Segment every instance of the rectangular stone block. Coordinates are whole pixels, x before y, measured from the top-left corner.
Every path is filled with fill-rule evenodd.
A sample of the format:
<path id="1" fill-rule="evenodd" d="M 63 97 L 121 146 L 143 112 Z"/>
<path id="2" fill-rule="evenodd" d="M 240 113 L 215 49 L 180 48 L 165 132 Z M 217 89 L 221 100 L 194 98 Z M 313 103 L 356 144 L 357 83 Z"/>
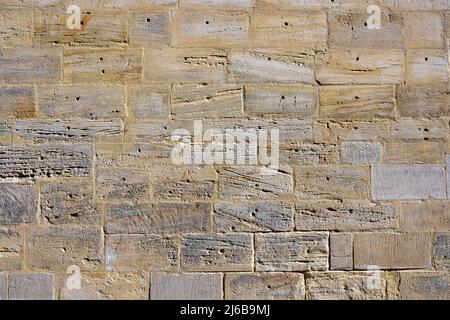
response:
<path id="1" fill-rule="evenodd" d="M 219 177 L 219 194 L 222 199 L 229 199 L 230 197 L 243 198 L 262 198 L 266 199 L 271 198 L 281 198 L 293 193 L 293 183 L 292 172 L 289 168 L 288 171 L 280 170 L 274 171 L 274 173 L 270 175 L 262 175 L 259 167 L 244 167 L 234 166 L 232 167 L 226 167 L 218 169 Z"/>
<path id="2" fill-rule="evenodd" d="M 9 299 L 8 298 L 8 276 L 5 272 L 5 274 L 0 274 L 0 301 Z"/>
<path id="3" fill-rule="evenodd" d="M 390 137 L 388 122 L 369 122 L 355 121 L 353 122 L 343 122 L 329 123 L 329 126 L 331 133 L 341 140 L 346 141 L 368 141 L 381 139 Z"/>
<path id="4" fill-rule="evenodd" d="M 327 270 L 329 265 L 328 260 L 329 249 L 328 244 L 328 233 L 324 232 L 312 233 L 293 232 L 291 233 L 259 233 L 255 235 L 255 249 L 256 271 L 304 271 Z"/>
<path id="5" fill-rule="evenodd" d="M 292 206 L 286 203 L 265 201 L 263 202 L 232 203 L 224 202 L 219 202 L 214 205 L 214 220 L 215 228 L 220 232 L 251 232 L 274 231 L 289 231 L 293 229 L 294 223 L 293 219 L 294 217 Z"/>
<path id="6" fill-rule="evenodd" d="M 378 50 L 366 49 L 354 49 L 350 50 L 336 49 L 335 50 L 316 54 L 316 79 L 321 84 L 398 84 L 404 82 L 404 73 L 405 59 L 403 50 L 391 49 Z"/>
<path id="7" fill-rule="evenodd" d="M 249 17 L 245 12 L 239 11 L 212 11 L 180 10 L 173 13 L 173 23 L 172 44 L 177 47 L 223 47 L 227 48 L 231 46 L 236 47 L 243 45 L 247 45 L 249 41 Z"/>
<path id="8" fill-rule="evenodd" d="M 66 81 L 74 83 L 117 83 L 121 82 L 125 83 L 136 82 L 140 80 L 142 76 L 143 65 L 142 58 L 142 49 L 114 48 L 74 48 L 65 50 L 64 51 L 63 65 L 64 77 Z"/>
<path id="9" fill-rule="evenodd" d="M 341 156 L 342 162 L 346 163 L 355 164 L 375 164 L 381 162 L 382 152 L 382 148 L 379 143 L 371 142 L 343 142 L 341 145 Z"/>
<path id="10" fill-rule="evenodd" d="M 442 199 L 446 198 L 446 191 L 445 170 L 443 166 L 439 165 L 383 165 L 373 166 L 371 175 L 372 197 L 375 200 L 409 200 L 433 198 L 436 199 Z"/>
<path id="11" fill-rule="evenodd" d="M 128 105 L 130 108 L 133 115 L 138 118 L 165 118 L 169 112 L 169 102 L 171 89 L 169 85 L 129 85 L 127 93 L 128 101 Z"/>
<path id="12" fill-rule="evenodd" d="M 448 226 L 450 226 L 450 203 L 445 200 L 441 201 L 410 201 L 406 202 L 404 201 L 400 202 L 400 229 L 407 232 L 428 231 L 432 232 L 449 231 Z"/>
<path id="13" fill-rule="evenodd" d="M 448 272 L 430 271 L 405 271 L 403 272 L 397 272 L 392 274 L 388 279 L 388 299 L 405 300 L 450 300 L 450 277 L 448 276 Z"/>
<path id="14" fill-rule="evenodd" d="M 408 48 L 444 48 L 444 34 L 443 23 L 441 13 L 437 12 L 438 11 L 432 12 L 429 11 L 425 12 L 409 11 L 404 14 L 405 20 L 405 27 L 406 43 Z"/>
<path id="15" fill-rule="evenodd" d="M 317 89 L 312 86 L 289 86 L 249 85 L 245 87 L 245 105 L 250 113 L 267 114 L 267 113 L 280 114 L 293 114 L 302 117 L 309 117 L 314 115 L 317 107 Z"/>
<path id="16" fill-rule="evenodd" d="M 54 279 L 52 274 L 44 273 L 33 273 L 25 274 L 13 273 L 8 276 L 9 288 L 9 300 L 54 300 Z"/>
<path id="17" fill-rule="evenodd" d="M 159 46 L 170 45 L 171 33 L 169 11 L 163 11 L 161 12 L 131 12 L 129 20 L 129 41 L 131 45 L 148 46 L 154 47 Z"/>
<path id="18" fill-rule="evenodd" d="M 446 163 L 447 181 L 447 195 L 450 200 L 450 154 L 448 154 L 445 159 Z"/>
<path id="19" fill-rule="evenodd" d="M 156 235 L 110 235 L 105 238 L 106 254 L 106 269 L 112 271 L 138 271 L 142 270 L 155 271 L 168 271 L 177 269 L 179 262 L 178 252 L 179 250 L 179 244 L 177 240 L 168 236 Z"/>
<path id="20" fill-rule="evenodd" d="M 195 84 L 179 85 L 175 84 L 172 88 L 171 95 L 171 113 L 175 118 L 188 119 L 220 118 L 243 117 L 243 89 L 241 85 L 229 84 Z"/>
<path id="21" fill-rule="evenodd" d="M 129 168 L 124 167 L 112 168 L 108 166 L 104 167 L 103 166 L 96 168 L 96 184 L 95 188 L 96 192 L 96 196 L 102 199 L 135 200 L 141 199 L 145 201 L 150 199 L 150 179 L 149 174 L 146 170 Z"/>
<path id="22" fill-rule="evenodd" d="M 3 11 L 4 7 L 2 7 L 0 11 L 0 46 L 5 47 L 11 47 L 20 46 L 27 47 L 33 45 L 33 11 L 21 8 L 21 10 L 4 10 Z"/>
<path id="23" fill-rule="evenodd" d="M 311 53 L 304 53 L 268 50 L 259 50 L 257 51 L 233 51 L 229 54 L 228 77 L 228 82 L 251 83 L 281 83 L 296 84 L 300 83 L 315 84 L 314 71 L 314 59 Z"/>
<path id="24" fill-rule="evenodd" d="M 391 0 L 383 0 L 384 5 L 400 10 L 444 10 L 450 8 L 450 3 L 446 0 L 409 0 L 405 1 Z"/>
<path id="25" fill-rule="evenodd" d="M 368 14 L 364 11 L 353 10 L 345 12 L 341 9 L 338 14 L 330 14 L 330 44 L 332 47 L 353 48 L 364 48 L 379 49 L 383 48 L 390 49 L 400 49 L 404 48 L 403 32 L 404 28 L 404 20 L 401 14 L 396 14 L 383 8 L 381 15 L 382 27 L 379 29 L 369 29 L 367 25 Z M 361 1 L 354 1 L 357 3 L 363 2 Z M 369 8 L 369 4 L 364 9 Z"/>
<path id="26" fill-rule="evenodd" d="M 311 273 L 309 277 L 306 278 L 306 287 L 307 291 L 306 298 L 309 300 L 384 300 L 386 297 L 386 281 L 384 276 L 382 273 L 380 278 L 376 280 L 380 282 L 378 287 L 373 287 L 368 285 L 374 282 L 374 277 L 373 273 L 355 272 L 328 272 L 318 273 Z"/>
<path id="27" fill-rule="evenodd" d="M 92 180 L 83 178 L 68 178 L 42 182 L 40 185 L 40 205 L 41 213 L 50 224 L 71 224 L 94 225 L 102 224 L 102 212 L 99 204 L 94 202 L 94 185 Z"/>
<path id="28" fill-rule="evenodd" d="M 340 161 L 339 147 L 335 144 L 321 143 L 287 143 L 280 146 L 280 162 L 294 165 L 305 164 L 315 164 L 336 163 Z"/>
<path id="29" fill-rule="evenodd" d="M 22 236 L 21 232 L 19 228 L 4 227 L 0 227 L 0 269 L 2 272 L 5 271 L 22 270 L 23 253 Z M 0 301 L 2 295 L 0 290 Z"/>
<path id="30" fill-rule="evenodd" d="M 2 48 L 0 54 L 0 83 L 13 84 L 31 84 L 38 83 L 42 84 L 47 83 L 52 84 L 60 82 L 62 78 L 61 64 L 62 56 L 62 50 L 58 49 L 52 49 L 48 48 L 44 49 L 32 48 Z"/>
<path id="31" fill-rule="evenodd" d="M 122 117 L 125 112 L 125 97 L 124 88 L 120 86 L 107 85 L 103 86 L 89 85 L 72 85 L 56 86 L 48 86 L 38 87 L 38 96 L 39 116 L 43 118 L 66 118 L 75 117 L 92 119 L 103 118 L 113 118 Z"/>
<path id="32" fill-rule="evenodd" d="M 204 203 L 161 203 L 159 204 L 137 204 L 133 205 L 125 204 L 112 205 L 107 209 L 106 226 L 106 233 L 112 233 L 135 234 L 174 234 L 194 232 L 208 232 L 211 228 L 211 208 L 210 204 Z"/>
<path id="33" fill-rule="evenodd" d="M 225 288 L 225 300 L 299 300 L 304 298 L 305 293 L 304 280 L 304 275 L 297 273 L 229 273 L 225 275 L 225 280 L 224 284 Z"/>
<path id="34" fill-rule="evenodd" d="M 35 97 L 36 96 L 35 91 L 33 87 L 0 87 L 0 111 L 3 119 L 10 118 L 31 118 L 36 116 Z"/>
<path id="35" fill-rule="evenodd" d="M 448 68 L 449 63 L 448 58 L 448 50 L 430 49 L 412 49 L 407 51 L 407 69 L 406 82 L 408 85 L 415 84 L 419 84 L 448 83 L 449 79 Z"/>
<path id="36" fill-rule="evenodd" d="M 156 83 L 173 83 L 171 82 L 184 83 L 215 82 L 225 82 L 226 76 L 226 67 L 227 61 L 225 52 L 215 49 L 191 49 L 163 48 L 159 49 L 155 48 L 144 49 L 144 80 Z"/>
<path id="37" fill-rule="evenodd" d="M 302 13 L 304 12 L 289 13 L 285 12 L 281 13 L 271 12 L 258 12 L 251 15 L 251 35 L 252 43 L 255 47 L 278 48 L 276 47 L 305 49 L 306 48 L 320 50 L 327 48 L 328 29 L 327 26 L 327 16 L 325 12 L 314 12 Z"/>
<path id="38" fill-rule="evenodd" d="M 65 13 L 68 6 L 49 10 L 35 10 L 34 15 L 34 42 L 41 46 L 50 45 L 85 46 L 122 46 L 128 44 L 127 23 L 127 12 L 123 11 L 113 11 L 101 10 L 96 9 L 87 11 L 85 7 L 81 6 L 81 17 L 80 25 L 81 29 L 75 29 L 71 30 L 67 26 L 69 14 Z"/>
<path id="39" fill-rule="evenodd" d="M 341 201 L 321 200 L 312 202 L 303 201 L 299 202 L 295 205 L 296 219 L 296 230 L 328 230 L 345 231 L 364 230 L 387 229 L 394 229 L 397 225 L 397 216 L 395 204 L 380 203 L 375 203 L 365 200 Z"/>
<path id="40" fill-rule="evenodd" d="M 353 259 L 354 257 L 354 268 L 359 270 L 364 269 L 371 265 L 379 266 L 382 269 L 410 269 L 431 268 L 431 255 L 432 241 L 430 233 L 407 233 L 403 234 L 389 233 L 356 233 L 353 238 L 354 248 Z"/>
<path id="41" fill-rule="evenodd" d="M 217 0 L 212 2 L 209 0 L 179 0 L 179 4 L 180 8 L 183 8 L 194 9 L 192 8 L 201 9 L 219 8 L 222 10 L 234 10 L 238 9 L 243 10 L 251 9 L 253 4 L 253 0 Z"/>
<path id="42" fill-rule="evenodd" d="M 197 274 L 153 274 L 151 277 L 151 300 L 222 300 L 222 275 L 219 273 L 199 273 Z"/>
<path id="43" fill-rule="evenodd" d="M 363 166 L 345 165 L 333 166 L 325 165 L 327 166 L 301 165 L 296 171 L 296 194 L 303 199 L 325 199 L 357 199 L 368 198 L 369 194 L 369 179 L 370 175 L 368 167 Z"/>
<path id="44" fill-rule="evenodd" d="M 442 269 L 446 269 L 450 270 L 450 231 L 445 233 L 441 233 L 435 234 L 433 247 L 433 263 L 435 268 Z"/>
<path id="45" fill-rule="evenodd" d="M 258 8 L 265 9 L 293 10 L 324 10 L 329 8 L 333 6 L 333 2 L 326 0 L 258 0 L 257 2 Z"/>
<path id="46" fill-rule="evenodd" d="M 35 222 L 38 210 L 38 196 L 36 186 L 33 184 L 5 183 L 0 183 L 0 224 L 7 225 L 30 223 Z"/>
<path id="47" fill-rule="evenodd" d="M 414 140 L 446 139 L 446 135 L 444 124 L 438 120 L 412 119 L 401 119 L 396 122 L 391 124 L 390 133 L 391 131 L 391 137 L 395 139 Z"/>
<path id="48" fill-rule="evenodd" d="M 442 163 L 444 148 L 442 143 L 433 141 L 424 141 L 418 140 L 416 141 L 398 141 L 385 143 L 383 151 L 383 163 L 402 163 L 433 164 L 437 164 Z"/>
<path id="49" fill-rule="evenodd" d="M 253 245 L 253 236 L 250 234 L 233 233 L 235 234 L 221 234 L 189 235 L 182 238 L 181 243 L 181 269 L 188 271 L 253 271 L 254 254 Z"/>
<path id="50" fill-rule="evenodd" d="M 386 119 L 391 119 L 394 117 L 395 99 L 395 87 L 391 86 L 322 86 L 319 90 L 319 97 L 320 101 L 319 114 L 321 117 L 345 120 L 363 120 Z"/>
<path id="51" fill-rule="evenodd" d="M 105 121 L 101 120 L 18 120 L 15 124 L 13 133 L 14 137 L 41 143 L 46 142 L 56 142 L 67 141 L 74 142 L 95 141 L 99 139 L 114 138 L 118 138 L 124 130 L 122 121 L 119 119 Z"/>
<path id="52" fill-rule="evenodd" d="M 330 233 L 330 270 L 353 270 L 353 242 L 351 233 Z"/>
<path id="53" fill-rule="evenodd" d="M 80 226 L 53 226 L 49 227 L 36 227 L 29 230 L 27 236 L 27 265 L 32 268 L 60 271 L 66 271 L 67 267 L 71 265 L 76 265 L 83 270 L 99 269 L 101 265 L 103 253 L 103 237 L 101 228 Z"/>
<path id="54" fill-rule="evenodd" d="M 397 90 L 397 105 L 400 115 L 404 117 L 421 118 L 437 118 L 443 116 L 450 116 L 450 90 L 446 84 L 432 83 L 434 84 L 423 85 L 399 86 Z"/>
<path id="55" fill-rule="evenodd" d="M 60 300 L 148 300 L 149 294 L 149 286 L 150 280 L 148 274 L 139 272 L 83 272 L 81 279 L 81 289 L 72 290 L 64 286 L 61 288 L 60 295 Z M 63 280 L 68 281 L 67 276 Z"/>

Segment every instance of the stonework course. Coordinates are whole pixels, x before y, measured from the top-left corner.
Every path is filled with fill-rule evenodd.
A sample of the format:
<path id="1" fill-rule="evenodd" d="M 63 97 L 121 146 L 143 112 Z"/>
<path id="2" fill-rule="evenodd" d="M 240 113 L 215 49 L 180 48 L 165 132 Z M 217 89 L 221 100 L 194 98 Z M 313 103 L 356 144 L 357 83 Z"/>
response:
<path id="1" fill-rule="evenodd" d="M 103 299 L 177 300 L 306 299 L 450 299 L 450 0 L 168 0 L 90 1 L 5 0 L 0 5 L 0 300 Z M 177 162 L 173 154 L 182 145 L 192 152 Z M 367 10 L 369 4 L 380 7 L 380 25 Z M 80 7 L 79 21 L 66 11 L 71 3 Z M 258 146 L 241 149 L 242 143 L 251 144 L 256 131 Z M 223 162 L 208 162 L 208 154 Z M 198 123 L 203 127 L 198 144 Z M 267 146 L 259 144 L 267 137 Z"/>

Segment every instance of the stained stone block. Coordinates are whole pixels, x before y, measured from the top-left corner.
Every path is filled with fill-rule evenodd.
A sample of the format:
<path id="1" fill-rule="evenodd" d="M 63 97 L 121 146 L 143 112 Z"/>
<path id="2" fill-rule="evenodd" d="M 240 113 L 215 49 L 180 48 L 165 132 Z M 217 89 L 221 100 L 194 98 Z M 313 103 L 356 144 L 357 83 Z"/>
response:
<path id="1" fill-rule="evenodd" d="M 2 118 L 32 118 L 36 116 L 35 97 L 36 96 L 35 91 L 33 87 L 0 87 L 0 111 L 2 115 Z"/>
<path id="2" fill-rule="evenodd" d="M 8 276 L 9 282 L 9 300 L 54 300 L 54 279 L 52 274 L 44 273 L 35 273 L 25 274 L 13 273 Z"/>
<path id="3" fill-rule="evenodd" d="M 0 224 L 14 224 L 31 223 L 35 221 L 36 219 L 38 207 L 38 199 L 36 186 L 32 184 L 0 183 Z"/>
<path id="4" fill-rule="evenodd" d="M 23 242 L 22 233 L 19 228 L 0 227 L 0 268 L 1 272 L 6 271 L 11 271 L 18 270 L 22 269 L 23 253 Z M 0 290 L 0 298 L 1 296 L 1 288 Z"/>
<path id="5" fill-rule="evenodd" d="M 0 301 L 3 300 L 7 300 L 8 298 L 8 276 L 5 272 L 5 274 L 0 274 Z"/>

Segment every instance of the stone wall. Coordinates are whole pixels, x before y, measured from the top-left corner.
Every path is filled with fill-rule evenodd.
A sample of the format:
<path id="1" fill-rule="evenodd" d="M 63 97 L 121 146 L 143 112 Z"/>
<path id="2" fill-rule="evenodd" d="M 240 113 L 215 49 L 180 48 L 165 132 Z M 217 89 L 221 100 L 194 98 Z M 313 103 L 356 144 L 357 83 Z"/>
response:
<path id="1" fill-rule="evenodd" d="M 0 0 L 0 299 L 446 299 L 450 299 L 450 97 L 449 74 L 450 1 L 441 0 Z M 176 164 L 173 160 L 174 130 L 191 129 L 197 119 L 205 128 L 279 130 L 279 166 L 264 172 L 261 163 Z M 80 28 L 69 28 L 70 4 L 81 8 Z M 377 11 L 366 10 L 373 4 L 381 9 L 381 25 L 374 29 L 370 19 Z"/>

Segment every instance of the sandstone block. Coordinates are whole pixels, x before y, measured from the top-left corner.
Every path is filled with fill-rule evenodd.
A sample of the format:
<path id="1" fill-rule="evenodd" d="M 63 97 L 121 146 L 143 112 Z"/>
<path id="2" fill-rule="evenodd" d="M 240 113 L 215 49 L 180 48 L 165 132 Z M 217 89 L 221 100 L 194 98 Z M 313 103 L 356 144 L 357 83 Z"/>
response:
<path id="1" fill-rule="evenodd" d="M 8 298 L 8 275 L 6 274 L 0 274 L 0 301 L 3 300 L 7 300 Z"/>
<path id="2" fill-rule="evenodd" d="M 406 271 L 394 273 L 389 279 L 388 286 L 388 299 L 417 300 L 446 300 L 450 299 L 450 279 L 447 272 L 427 271 Z"/>
<path id="3" fill-rule="evenodd" d="M 8 279 L 9 281 L 9 300 L 54 300 L 54 291 L 53 284 L 54 280 L 52 274 L 44 273 L 36 273 L 24 274 L 14 273 L 9 275 Z"/>
<path id="4" fill-rule="evenodd" d="M 409 48 L 443 48 L 444 44 L 443 42 L 444 36 L 443 23 L 440 12 L 423 12 L 411 11 L 405 13 L 405 29 L 406 43 Z"/>
<path id="5" fill-rule="evenodd" d="M 38 210 L 38 198 L 36 186 L 32 184 L 4 183 L 0 183 L 0 224 L 7 225 L 29 223 L 35 222 Z"/>
<path id="6" fill-rule="evenodd" d="M 352 122 L 343 122 L 331 123 L 329 124 L 330 130 L 332 134 L 337 136 L 340 140 L 347 141 L 359 141 L 376 140 L 390 137 L 389 136 L 389 128 L 387 122 L 370 122 L 370 123 L 358 121 Z"/>
<path id="7" fill-rule="evenodd" d="M 341 146 L 341 154 L 342 162 L 346 163 L 355 164 L 373 164 L 381 162 L 382 152 L 382 148 L 379 143 L 365 142 L 344 142 Z"/>
<path id="8" fill-rule="evenodd" d="M 450 203 L 444 200 L 442 201 L 425 201 L 421 202 L 417 201 L 402 201 L 400 204 L 400 228 L 404 231 L 410 232 L 425 231 L 437 232 L 442 231 L 447 231 L 450 224 Z"/>
<path id="9" fill-rule="evenodd" d="M 137 199 L 148 200 L 150 197 L 150 179 L 147 171 L 139 169 L 133 169 L 121 167 L 117 168 L 105 167 L 98 167 L 96 174 L 96 196 L 105 199 L 120 199 L 133 200 Z"/>
<path id="10" fill-rule="evenodd" d="M 35 91 L 33 87 L 0 87 L 0 111 L 2 114 L 2 118 L 31 118 L 36 116 L 35 97 Z"/>
<path id="11" fill-rule="evenodd" d="M 149 46 L 161 46 L 170 44 L 171 33 L 169 12 L 164 11 L 160 12 L 134 12 L 130 15 L 129 26 L 129 34 L 130 44 L 134 45 Z"/>
<path id="12" fill-rule="evenodd" d="M 435 164 L 442 163 L 444 147 L 442 143 L 433 141 L 422 141 L 418 140 L 416 141 L 402 141 L 388 142 L 384 145 L 383 156 L 383 163 L 400 163 Z"/>
<path id="13" fill-rule="evenodd" d="M 18 270 L 22 269 L 23 253 L 22 236 L 21 231 L 17 228 L 4 227 L 0 227 L 0 269 L 3 273 L 3 271 L 14 270 Z M 2 291 L 0 288 L 0 300 L 2 296 Z"/>
<path id="14" fill-rule="evenodd" d="M 435 235 L 434 242 L 434 251 L 433 258 L 434 264 L 436 268 L 445 268 L 450 269 L 450 233 L 448 232 L 446 233 L 439 233 Z"/>
<path id="15" fill-rule="evenodd" d="M 448 83 L 449 79 L 448 68 L 448 51 L 436 49 L 412 49 L 407 51 L 407 70 L 406 81 L 407 85 L 416 84 Z"/>
<path id="16" fill-rule="evenodd" d="M 169 106 L 170 86 L 166 85 L 152 85 L 148 86 L 136 85 L 128 86 L 128 104 L 134 116 L 141 118 L 152 117 L 159 118 L 163 118 L 169 113 Z"/>
<path id="17" fill-rule="evenodd" d="M 353 242 L 351 233 L 330 233 L 330 270 L 353 270 Z"/>
<path id="18" fill-rule="evenodd" d="M 2 10 L 5 8 L 3 6 L 0 11 L 0 30 L 2 30 L 0 36 L 0 44 L 2 47 L 15 46 L 31 46 L 33 42 L 33 10 L 23 10 Z"/>
<path id="19" fill-rule="evenodd" d="M 400 119 L 399 121 L 391 124 L 391 135 L 393 139 L 416 140 L 445 139 L 446 135 L 445 130 L 443 123 L 437 120 L 416 119 Z"/>
<path id="20" fill-rule="evenodd" d="M 441 116 L 450 116 L 450 91 L 445 84 L 440 84 L 434 83 L 429 85 L 421 85 L 399 86 L 397 92 L 397 104 L 400 115 L 404 117 L 421 118 L 437 118 Z"/>
<path id="21" fill-rule="evenodd" d="M 179 7 L 191 9 L 194 8 L 202 9 L 219 8 L 222 10 L 234 10 L 238 9 L 243 10 L 250 9 L 252 8 L 253 0 L 217 0 L 212 2 L 209 0 L 179 0 Z"/>
<path id="22" fill-rule="evenodd" d="M 303 164 L 326 164 L 335 163 L 339 162 L 340 157 L 339 153 L 339 149 L 336 144 L 320 143 L 288 143 L 280 146 L 280 162 L 294 165 Z"/>

